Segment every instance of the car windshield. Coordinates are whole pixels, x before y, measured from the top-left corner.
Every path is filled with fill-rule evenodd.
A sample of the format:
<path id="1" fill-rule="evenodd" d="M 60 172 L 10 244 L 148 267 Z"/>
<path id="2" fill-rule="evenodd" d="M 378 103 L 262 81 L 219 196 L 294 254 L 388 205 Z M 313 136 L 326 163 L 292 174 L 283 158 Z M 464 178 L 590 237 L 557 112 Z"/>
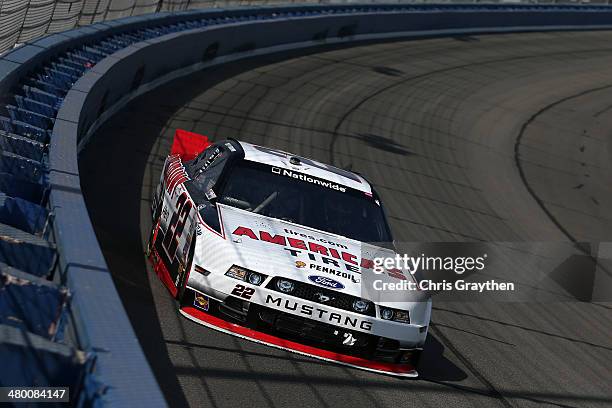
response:
<path id="1" fill-rule="evenodd" d="M 309 176 L 297 178 L 276 174 L 279 170 L 270 166 L 249 162 L 241 162 L 231 170 L 217 202 L 262 215 L 287 221 L 336 234 L 364 242 L 379 243 L 389 243 L 391 239 L 388 227 L 381 207 L 378 201 L 365 193 Z M 333 186 L 343 188 L 345 192 L 334 189 Z"/>

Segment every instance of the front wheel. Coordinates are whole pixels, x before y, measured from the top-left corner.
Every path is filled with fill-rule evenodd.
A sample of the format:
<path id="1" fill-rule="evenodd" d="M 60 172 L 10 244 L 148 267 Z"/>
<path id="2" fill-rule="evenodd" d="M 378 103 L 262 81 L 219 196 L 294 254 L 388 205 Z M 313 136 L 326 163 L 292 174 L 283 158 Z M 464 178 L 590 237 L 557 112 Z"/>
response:
<path id="1" fill-rule="evenodd" d="M 184 294 L 186 287 L 187 281 L 192 264 L 194 256 L 195 242 L 195 237 L 193 237 L 187 257 L 188 261 L 187 265 L 180 264 L 178 272 L 179 277 L 178 281 L 176 299 L 180 302 Z"/>
<path id="2" fill-rule="evenodd" d="M 408 360 L 408 363 L 412 365 L 413 367 L 418 368 L 421 359 L 422 351 L 423 350 L 415 350 L 410 353 L 410 356 Z"/>

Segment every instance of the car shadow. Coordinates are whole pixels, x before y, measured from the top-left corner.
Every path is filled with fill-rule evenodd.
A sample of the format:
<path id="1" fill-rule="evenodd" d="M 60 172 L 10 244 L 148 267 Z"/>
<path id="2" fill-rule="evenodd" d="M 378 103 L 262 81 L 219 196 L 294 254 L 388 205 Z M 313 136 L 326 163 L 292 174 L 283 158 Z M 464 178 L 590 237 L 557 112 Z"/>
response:
<path id="1" fill-rule="evenodd" d="M 468 377 L 467 373 L 455 364 L 444 355 L 445 347 L 433 334 L 428 333 L 423 353 L 418 366 L 419 378 L 423 380 L 438 381 L 450 381 L 455 382 L 464 380 Z"/>

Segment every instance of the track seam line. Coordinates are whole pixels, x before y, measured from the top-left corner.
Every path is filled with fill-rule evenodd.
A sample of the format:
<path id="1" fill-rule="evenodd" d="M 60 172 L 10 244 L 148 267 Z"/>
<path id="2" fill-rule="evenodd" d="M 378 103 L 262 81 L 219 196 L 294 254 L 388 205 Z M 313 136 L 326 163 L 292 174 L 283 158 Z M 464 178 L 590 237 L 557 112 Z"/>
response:
<path id="1" fill-rule="evenodd" d="M 451 342 L 446 335 L 444 335 L 437 327 L 433 320 L 430 324 L 430 329 L 432 329 L 440 340 L 466 367 L 488 390 L 488 395 L 499 400 L 502 405 L 507 408 L 513 408 L 513 406 L 495 386 L 482 374 L 478 370 Z"/>
<path id="2" fill-rule="evenodd" d="M 573 243 L 579 244 L 577 239 L 561 224 L 545 205 L 543 200 L 537 194 L 528 181 L 521 163 L 520 154 L 520 148 L 522 140 L 527 128 L 541 115 L 551 109 L 565 102 L 588 94 L 606 89 L 612 88 L 612 84 L 601 86 L 582 91 L 578 93 L 565 97 L 547 105 L 536 112 L 526 121 L 522 125 L 514 145 L 514 159 L 519 172 L 520 178 L 530 194 L 548 217 L 563 234 Z M 585 249 L 579 246 L 582 251 L 586 253 Z"/>
<path id="3" fill-rule="evenodd" d="M 475 61 L 453 66 L 447 66 L 447 67 L 402 78 L 371 93 L 363 98 L 346 111 L 344 115 L 339 120 L 335 126 L 329 146 L 329 152 L 330 156 L 329 160 L 332 165 L 335 165 L 335 155 L 334 146 L 339 136 L 343 136 L 339 131 L 341 127 L 351 115 L 367 102 L 373 98 L 387 91 L 411 81 L 424 79 L 433 76 L 447 72 L 464 69 L 475 66 L 480 66 L 498 63 L 537 58 L 566 55 L 570 53 L 566 51 L 543 54 L 522 55 L 497 58 L 484 61 Z M 610 48 L 595 48 L 577 51 L 570 54 L 586 54 L 596 52 L 610 51 Z"/>
<path id="4" fill-rule="evenodd" d="M 533 114 L 528 120 L 524 122 L 517 136 L 514 147 L 514 157 L 515 163 L 518 169 L 521 180 L 529 193 L 549 219 L 575 246 L 578 250 L 587 256 L 603 271 L 610 276 L 612 276 L 612 272 L 598 261 L 597 256 L 593 255 L 589 249 L 582 243 L 577 240 L 561 223 L 551 212 L 529 183 L 525 174 L 520 157 L 520 148 L 522 140 L 527 128 L 541 115 L 551 109 L 567 101 L 595 92 L 612 88 L 612 84 L 607 84 L 595 88 L 591 88 L 572 95 L 567 96 L 545 106 Z M 586 243 L 590 248 L 590 243 Z"/>

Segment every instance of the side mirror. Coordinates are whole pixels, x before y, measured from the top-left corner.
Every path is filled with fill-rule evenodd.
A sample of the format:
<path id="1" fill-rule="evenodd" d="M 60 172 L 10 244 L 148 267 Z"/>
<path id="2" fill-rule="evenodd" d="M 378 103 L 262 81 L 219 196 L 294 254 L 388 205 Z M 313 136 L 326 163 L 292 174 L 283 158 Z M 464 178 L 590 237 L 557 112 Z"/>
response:
<path id="1" fill-rule="evenodd" d="M 217 196 L 213 190 L 214 189 L 208 189 L 210 190 L 206 191 L 205 195 L 208 200 L 212 202 L 217 198 Z"/>

